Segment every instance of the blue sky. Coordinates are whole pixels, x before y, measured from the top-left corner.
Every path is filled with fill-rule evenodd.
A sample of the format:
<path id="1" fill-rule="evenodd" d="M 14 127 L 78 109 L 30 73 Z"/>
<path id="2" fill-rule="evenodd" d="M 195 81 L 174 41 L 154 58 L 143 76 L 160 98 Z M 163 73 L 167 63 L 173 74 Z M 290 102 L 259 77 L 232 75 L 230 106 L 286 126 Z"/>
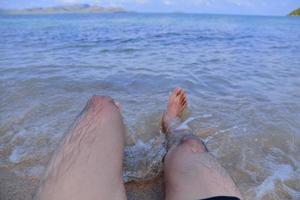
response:
<path id="1" fill-rule="evenodd" d="M 285 15 L 295 8 L 300 7 L 300 0 L 0 0 L 0 8 L 23 8 L 45 6 L 53 6 L 67 4 L 77 4 L 86 3 L 94 5 L 109 6 L 117 6 L 122 7 L 128 10 L 143 12 L 182 12 L 205 13 L 232 14 L 268 15 Z"/>

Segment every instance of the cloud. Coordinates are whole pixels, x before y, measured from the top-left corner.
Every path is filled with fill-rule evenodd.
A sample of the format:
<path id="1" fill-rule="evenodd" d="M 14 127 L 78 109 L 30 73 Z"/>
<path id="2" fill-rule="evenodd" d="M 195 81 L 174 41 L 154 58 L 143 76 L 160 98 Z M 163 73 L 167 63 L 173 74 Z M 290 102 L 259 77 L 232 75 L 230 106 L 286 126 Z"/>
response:
<path id="1" fill-rule="evenodd" d="M 254 2 L 259 2 L 258 0 L 188 0 L 184 2 L 189 2 L 195 5 L 204 6 L 210 7 L 211 6 L 227 5 L 232 5 L 240 7 L 243 6 L 252 6 Z M 265 0 L 260 0 L 260 2 L 262 2 Z"/>
<path id="2" fill-rule="evenodd" d="M 255 0 L 242 0 L 244 1 L 240 0 L 228 0 L 226 1 L 230 4 L 236 5 L 234 6 L 239 6 L 252 7 L 254 2 L 255 3 L 256 3 L 260 1 Z M 261 0 L 260 2 L 264 2 L 264 0 Z"/>
<path id="3" fill-rule="evenodd" d="M 256 5 L 265 5 L 267 0 L 54 0 L 59 3 L 76 4 L 86 3 L 90 4 L 111 5 L 116 5 L 137 4 L 154 4 L 158 5 L 158 4 L 170 6 L 173 5 L 180 5 L 206 7 L 230 6 L 245 7 L 252 7 Z"/>
<path id="4" fill-rule="evenodd" d="M 109 5 L 123 5 L 127 3 L 142 4 L 144 4 L 150 1 L 148 0 L 55 0 L 59 3 L 74 4 L 79 4 L 83 3 L 92 4 Z"/>
<path id="5" fill-rule="evenodd" d="M 170 0 L 163 0 L 163 4 L 167 5 L 171 5 L 172 3 L 172 1 Z"/>
<path id="6" fill-rule="evenodd" d="M 216 2 L 215 0 L 198 0 L 200 1 L 195 1 L 196 3 L 196 5 L 203 6 L 204 6 L 208 7 L 213 5 L 217 3 Z"/>
<path id="7" fill-rule="evenodd" d="M 79 4 L 84 3 L 93 4 L 97 4 L 101 3 L 101 0 L 57 0 L 55 1 L 59 3 L 70 4 Z"/>

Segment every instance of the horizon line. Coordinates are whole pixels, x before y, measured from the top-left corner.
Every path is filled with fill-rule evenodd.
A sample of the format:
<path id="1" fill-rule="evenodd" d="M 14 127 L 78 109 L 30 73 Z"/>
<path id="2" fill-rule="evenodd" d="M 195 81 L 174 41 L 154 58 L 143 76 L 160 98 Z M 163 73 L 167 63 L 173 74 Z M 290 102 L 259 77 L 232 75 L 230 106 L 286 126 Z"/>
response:
<path id="1" fill-rule="evenodd" d="M 64 4 L 60 4 L 51 6 L 35 6 L 24 8 L 18 8 L 0 7 L 0 10 L 10 10 L 21 11 L 30 9 L 43 8 L 53 8 L 67 6 L 83 6 L 87 6 L 91 7 L 96 6 L 94 7 L 111 8 L 119 8 L 125 10 L 123 11 L 128 13 L 155 14 L 189 14 L 218 15 L 223 15 L 244 16 L 254 16 L 269 17 L 267 16 L 274 17 L 282 17 L 289 16 L 289 13 L 285 14 L 273 14 L 245 13 L 238 13 L 232 12 L 234 13 L 219 12 L 221 13 L 215 12 L 217 13 L 211 12 L 198 12 L 192 11 L 192 12 L 176 10 L 172 11 L 173 10 L 167 11 L 159 11 L 161 12 L 153 11 L 144 11 L 128 10 L 124 8 L 121 6 L 102 6 L 98 4 L 80 3 L 62 3 Z M 49 13 L 50 14 L 57 14 L 55 13 Z M 89 14 L 87 13 L 82 13 L 85 14 Z M 45 14 L 49 14 L 47 13 L 45 13 Z M 69 13 L 64 13 L 67 14 Z"/>

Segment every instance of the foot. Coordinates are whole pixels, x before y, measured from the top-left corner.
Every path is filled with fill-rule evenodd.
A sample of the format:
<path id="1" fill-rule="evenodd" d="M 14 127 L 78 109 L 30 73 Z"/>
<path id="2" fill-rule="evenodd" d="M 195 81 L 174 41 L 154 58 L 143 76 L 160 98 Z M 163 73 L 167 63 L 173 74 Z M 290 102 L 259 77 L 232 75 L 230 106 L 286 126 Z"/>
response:
<path id="1" fill-rule="evenodd" d="M 169 128 L 174 120 L 179 119 L 182 115 L 184 111 L 187 106 L 187 97 L 183 89 L 176 87 L 178 88 L 175 88 L 169 98 L 169 99 L 166 112 L 163 115 L 161 123 L 162 132 L 166 133 L 168 128 Z"/>

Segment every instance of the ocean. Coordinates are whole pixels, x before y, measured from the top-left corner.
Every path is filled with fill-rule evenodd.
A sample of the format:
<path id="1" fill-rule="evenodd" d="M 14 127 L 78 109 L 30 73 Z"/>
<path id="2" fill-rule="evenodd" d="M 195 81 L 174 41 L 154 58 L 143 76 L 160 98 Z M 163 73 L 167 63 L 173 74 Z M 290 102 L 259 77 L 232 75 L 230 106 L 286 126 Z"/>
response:
<path id="1" fill-rule="evenodd" d="M 204 136 L 209 150 L 228 171 L 233 178 L 246 199 L 300 199 L 300 19 L 295 17 L 239 16 L 173 13 L 168 14 L 116 13 L 118 14 L 68 14 L 46 15 L 0 15 L 0 199 L 29 199 L 38 180 L 41 175 L 51 154 L 61 140 L 63 135 L 89 99 L 93 94 L 108 95 L 120 102 L 127 129 L 127 144 L 131 145 L 138 141 L 145 143 L 159 134 L 159 120 L 165 108 L 170 91 L 177 86 L 184 88 L 189 96 L 189 107 L 184 117 L 195 117 L 189 124 L 195 132 L 210 133 Z"/>

